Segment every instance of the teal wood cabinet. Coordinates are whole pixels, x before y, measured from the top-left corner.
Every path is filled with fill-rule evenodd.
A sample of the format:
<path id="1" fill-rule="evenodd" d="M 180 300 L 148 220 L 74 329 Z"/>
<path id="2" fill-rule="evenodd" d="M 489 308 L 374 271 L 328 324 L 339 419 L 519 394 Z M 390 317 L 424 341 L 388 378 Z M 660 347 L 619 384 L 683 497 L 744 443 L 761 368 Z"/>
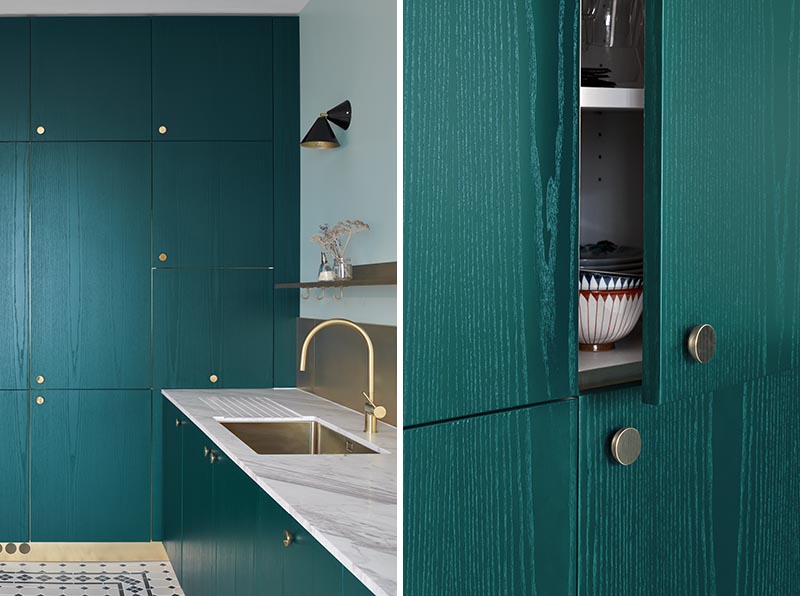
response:
<path id="1" fill-rule="evenodd" d="M 158 269 L 153 271 L 154 299 L 154 357 L 156 386 L 164 388 L 221 388 L 272 387 L 272 314 L 273 276 L 271 270 L 259 269 Z"/>
<path id="2" fill-rule="evenodd" d="M 156 403 L 162 402 L 163 417 L 162 468 L 163 503 L 162 508 L 163 521 L 162 528 L 162 541 L 176 574 L 178 581 L 182 583 L 183 537 L 183 503 L 184 497 L 183 486 L 184 435 L 187 419 L 171 402 L 158 396 Z"/>
<path id="3" fill-rule="evenodd" d="M 29 146 L 23 143 L 0 143 L 0 232 L 0 254 L 4 255 L 0 263 L 0 320 L 4 322 L 0 330 L 0 389 L 26 389 L 28 385 L 28 257 L 28 189 Z M 0 28 L 4 24 L 0 18 Z"/>
<path id="4" fill-rule="evenodd" d="M 66 143 L 37 143 L 32 146 L 31 225 L 32 274 L 31 303 L 31 367 L 34 387 L 96 389 L 135 389 L 151 387 L 150 357 L 150 146 L 144 143 Z"/>
<path id="5" fill-rule="evenodd" d="M 145 542 L 150 540 L 150 391 L 128 391 L 88 390 L 70 391 L 44 390 L 31 392 L 30 411 L 30 478 L 31 540 L 38 542 Z"/>
<path id="6" fill-rule="evenodd" d="M 404 4 L 405 70 L 404 232 L 405 394 L 415 397 L 405 402 L 404 424 L 413 425 L 577 395 L 576 305 L 578 94 L 579 20 L 577 2 L 553 1 L 413 0 Z"/>
<path id="7" fill-rule="evenodd" d="M 406 596 L 427 596 L 465 594 L 522 594 L 561 595 L 574 594 L 575 563 L 578 400 L 565 401 L 405 430 L 404 438 L 404 578 Z"/>
<path id="8" fill-rule="evenodd" d="M 0 391 L 0 433 L 4 446 L 4 456 L 0 462 L 0 513 L 0 542 L 21 542 L 29 540 L 28 459 L 28 391 Z"/>
<path id="9" fill-rule="evenodd" d="M 800 478 L 795 472 L 800 463 L 797 430 L 800 426 L 800 379 L 794 371 L 727 387 L 712 394 L 655 407 L 641 403 L 641 388 L 628 388 L 580 397 L 579 595 L 651 595 L 656 585 L 660 594 L 728 595 L 735 594 L 791 594 L 797 590 L 797 571 L 800 567 L 800 518 L 797 513 Z M 628 467 L 620 466 L 609 455 L 610 436 L 621 427 L 635 427 L 641 434 L 642 446 L 640 458 Z"/>
<path id="10" fill-rule="evenodd" d="M 0 90 L 0 141 L 29 141 L 30 73 L 30 23 L 28 19 L 20 18 L 1 18 L 0 23 Z"/>
<path id="11" fill-rule="evenodd" d="M 184 142 L 180 143 L 155 143 L 153 150 L 153 266 L 180 267 L 206 266 L 211 267 L 273 266 L 273 158 L 272 144 L 267 142 Z"/>
<path id="12" fill-rule="evenodd" d="M 272 136 L 272 117 L 273 95 L 272 81 L 273 57 L 272 31 L 273 19 L 268 17 L 160 17 L 152 20 L 153 50 L 153 135 L 155 140 L 270 140 Z"/>
<path id="13" fill-rule="evenodd" d="M 149 140 L 151 116 L 150 19 L 125 17 L 65 17 L 61 18 L 35 18 L 31 20 L 31 108 L 30 135 L 33 140 L 60 141 Z"/>
<path id="14" fill-rule="evenodd" d="M 352 574 L 344 568 L 342 570 L 342 596 L 368 596 L 373 593 Z"/>

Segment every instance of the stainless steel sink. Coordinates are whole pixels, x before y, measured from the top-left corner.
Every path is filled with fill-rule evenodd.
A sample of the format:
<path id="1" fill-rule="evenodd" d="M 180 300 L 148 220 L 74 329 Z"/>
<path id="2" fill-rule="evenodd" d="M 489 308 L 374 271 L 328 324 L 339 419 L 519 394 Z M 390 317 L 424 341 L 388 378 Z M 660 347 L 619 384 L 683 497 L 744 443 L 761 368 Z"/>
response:
<path id="1" fill-rule="evenodd" d="M 314 420 L 294 421 L 225 422 L 220 423 L 258 454 L 376 454 L 378 451 L 351 439 Z"/>

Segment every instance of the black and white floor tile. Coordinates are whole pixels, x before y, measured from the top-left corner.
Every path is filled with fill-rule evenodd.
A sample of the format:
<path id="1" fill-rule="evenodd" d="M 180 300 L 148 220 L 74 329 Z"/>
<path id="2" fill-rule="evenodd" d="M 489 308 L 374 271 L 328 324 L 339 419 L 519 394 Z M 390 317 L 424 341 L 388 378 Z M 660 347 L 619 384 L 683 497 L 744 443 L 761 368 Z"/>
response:
<path id="1" fill-rule="evenodd" d="M 51 562 L 46 563 L 28 562 L 0 562 L 0 596 L 184 596 L 169 562 Z"/>

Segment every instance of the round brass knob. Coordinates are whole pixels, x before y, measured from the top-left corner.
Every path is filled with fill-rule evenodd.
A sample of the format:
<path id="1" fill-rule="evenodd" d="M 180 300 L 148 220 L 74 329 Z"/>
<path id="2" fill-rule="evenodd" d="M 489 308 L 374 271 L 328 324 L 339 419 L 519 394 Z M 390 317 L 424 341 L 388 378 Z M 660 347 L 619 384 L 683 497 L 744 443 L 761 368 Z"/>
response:
<path id="1" fill-rule="evenodd" d="M 37 405 L 42 405 L 45 403 L 45 399 L 41 396 L 38 396 L 35 401 Z"/>
<path id="2" fill-rule="evenodd" d="M 210 382 L 214 383 L 218 382 L 218 377 L 216 374 L 212 374 L 209 378 Z"/>
<path id="3" fill-rule="evenodd" d="M 37 134 L 42 135 L 45 133 L 45 127 L 40 125 L 41 126 L 38 126 L 36 130 Z"/>
<path id="4" fill-rule="evenodd" d="M 377 406 L 374 408 L 373 415 L 378 419 L 382 419 L 386 416 L 387 412 L 386 408 L 383 406 Z"/>
<path id="5" fill-rule="evenodd" d="M 37 375 L 35 379 L 38 384 L 43 384 L 45 380 L 45 377 L 41 375 Z"/>
<path id="6" fill-rule="evenodd" d="M 175 425 L 176 427 L 180 427 L 182 425 L 182 421 L 180 419 L 176 419 L 175 421 Z"/>
<path id="7" fill-rule="evenodd" d="M 612 438 L 611 445 L 611 454 L 615 461 L 624 466 L 628 466 L 634 463 L 639 457 L 641 450 L 641 436 L 638 430 L 634 428 L 628 427 L 617 430 Z"/>
<path id="8" fill-rule="evenodd" d="M 704 364 L 708 363 L 714 355 L 716 348 L 716 334 L 714 328 L 708 324 L 704 324 L 695 327 L 690 331 L 687 342 L 687 346 L 689 353 L 694 360 L 699 363 Z"/>
<path id="9" fill-rule="evenodd" d="M 204 457 L 208 457 L 211 451 L 209 447 L 208 446 L 204 446 Z"/>
<path id="10" fill-rule="evenodd" d="M 158 127 L 158 132 L 163 135 L 166 134 L 167 130 L 167 127 L 163 125 L 162 125 Z"/>
<path id="11" fill-rule="evenodd" d="M 160 253 L 158 257 L 159 261 L 163 262 L 167 261 L 168 257 L 167 254 L 162 252 L 163 253 Z"/>
<path id="12" fill-rule="evenodd" d="M 294 541 L 294 537 L 293 533 L 288 530 L 284 530 L 284 537 L 282 542 L 283 542 L 284 547 L 288 548 L 292 545 Z"/>
<path id="13" fill-rule="evenodd" d="M 215 464 L 220 458 L 219 454 L 216 452 L 212 451 L 210 455 L 210 462 L 211 464 Z"/>

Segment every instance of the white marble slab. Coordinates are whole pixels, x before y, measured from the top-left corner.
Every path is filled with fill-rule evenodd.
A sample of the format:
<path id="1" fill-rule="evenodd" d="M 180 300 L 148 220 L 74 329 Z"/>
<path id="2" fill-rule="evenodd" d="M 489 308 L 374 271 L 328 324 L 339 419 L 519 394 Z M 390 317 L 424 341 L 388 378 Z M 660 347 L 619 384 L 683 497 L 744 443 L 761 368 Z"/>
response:
<path id="1" fill-rule="evenodd" d="M 324 399 L 296 389 L 259 389 L 252 390 L 162 390 L 163 394 L 212 440 L 232 460 L 292 516 L 339 561 L 377 595 L 392 596 L 397 595 L 397 433 L 394 427 L 379 422 L 379 433 L 370 437 L 363 432 L 363 415 Z M 258 455 L 220 424 L 220 420 L 289 418 L 314 416 L 360 441 L 374 444 L 382 453 L 375 455 Z"/>

